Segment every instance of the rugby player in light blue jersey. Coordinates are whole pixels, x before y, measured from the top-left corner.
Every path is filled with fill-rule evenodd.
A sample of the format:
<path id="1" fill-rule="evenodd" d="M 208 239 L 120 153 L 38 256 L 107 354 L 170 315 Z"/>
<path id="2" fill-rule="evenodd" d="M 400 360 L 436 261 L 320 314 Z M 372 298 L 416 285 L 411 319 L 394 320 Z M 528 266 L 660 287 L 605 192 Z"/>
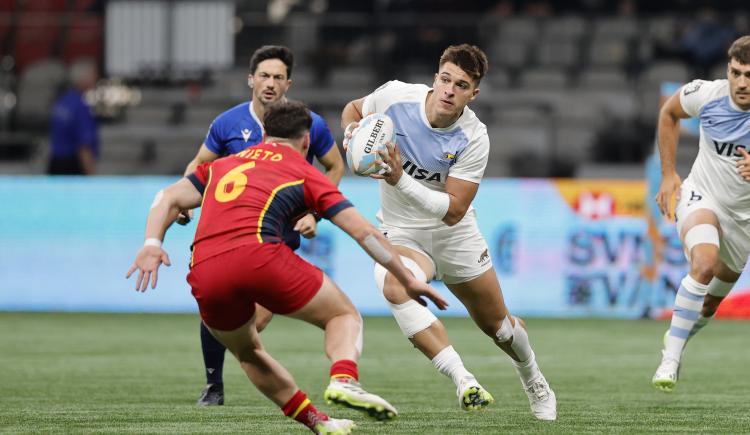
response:
<path id="1" fill-rule="evenodd" d="M 740 276 L 750 252 L 750 157 L 746 149 L 750 146 L 750 36 L 744 36 L 733 42 L 728 51 L 727 79 L 711 81 L 695 80 L 685 85 L 667 101 L 660 111 L 657 136 L 661 161 L 662 182 L 655 198 L 663 215 L 668 217 L 675 216 L 677 227 L 689 264 L 689 273 L 682 281 L 675 300 L 670 329 L 666 339 L 661 362 L 652 379 L 653 386 L 665 391 L 673 391 L 678 379 L 682 355 L 688 338 L 708 322 Z M 675 169 L 676 151 L 680 130 L 680 119 L 700 118 L 699 151 L 690 173 L 683 183 Z M 676 210 L 671 210 L 671 198 L 677 196 Z"/>
<path id="2" fill-rule="evenodd" d="M 240 152 L 250 146 L 261 143 L 264 136 L 263 119 L 268 106 L 285 99 L 286 93 L 292 84 L 293 54 L 289 48 L 282 46 L 263 46 L 255 51 L 251 57 L 248 81 L 253 100 L 238 105 L 220 114 L 210 125 L 208 133 L 195 158 L 186 166 L 185 175 L 191 174 L 200 164 L 213 161 L 220 157 Z M 317 114 L 311 111 L 310 146 L 306 159 L 312 164 L 313 158 L 317 159 L 325 169 L 325 174 L 337 186 L 344 174 L 344 163 L 339 150 L 325 121 Z M 198 406 L 219 405 L 224 404 L 223 381 L 223 368 L 225 347 L 214 338 L 201 322 L 201 341 L 206 371 L 207 383 L 198 400 Z M 309 238 L 316 236 L 316 219 L 309 214 L 297 220 L 294 231 L 286 235 L 286 242 L 293 250 L 300 246 L 299 235 Z M 260 306 L 256 306 L 256 327 L 260 332 L 272 318 L 271 312 Z M 192 211 L 184 211 L 177 223 L 186 224 L 192 216 Z"/>
<path id="3" fill-rule="evenodd" d="M 508 312 L 487 245 L 479 230 L 475 211 L 471 204 L 476 194 L 488 160 L 490 144 L 486 128 L 467 105 L 478 96 L 480 81 L 487 70 L 487 57 L 478 47 L 465 44 L 448 47 L 441 56 L 432 87 L 391 80 L 367 96 L 350 102 L 342 112 L 342 125 L 347 132 L 345 144 L 364 113 L 385 113 L 394 120 L 397 149 L 393 144 L 381 155 L 386 173 L 372 176 L 380 179 L 381 209 L 378 215 L 382 231 L 399 252 L 405 265 L 425 281 L 441 279 L 466 307 L 477 326 L 508 354 L 520 377 L 534 416 L 542 420 L 556 420 L 556 398 L 537 364 L 523 321 Z M 461 407 L 468 410 L 484 408 L 494 400 L 466 368 L 450 341 L 443 323 L 424 306 L 410 302 L 404 288 L 384 269 L 375 267 L 376 284 L 383 293 L 402 332 L 432 362 L 436 369 L 454 382 Z"/>

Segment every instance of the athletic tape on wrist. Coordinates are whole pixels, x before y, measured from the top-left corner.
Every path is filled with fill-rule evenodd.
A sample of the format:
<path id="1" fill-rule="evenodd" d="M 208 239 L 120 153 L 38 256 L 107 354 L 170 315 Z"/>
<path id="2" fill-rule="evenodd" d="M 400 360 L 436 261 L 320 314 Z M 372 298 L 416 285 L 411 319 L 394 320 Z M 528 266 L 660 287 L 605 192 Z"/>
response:
<path id="1" fill-rule="evenodd" d="M 162 241 L 156 238 L 147 238 L 144 242 L 144 246 L 153 246 L 161 248 L 162 244 Z"/>
<path id="2" fill-rule="evenodd" d="M 410 199 L 412 203 L 422 210 L 427 212 L 440 219 L 444 218 L 448 211 L 450 206 L 450 198 L 448 194 L 444 192 L 440 192 L 432 190 L 413 179 L 412 177 L 402 172 L 401 177 L 394 187 Z"/>

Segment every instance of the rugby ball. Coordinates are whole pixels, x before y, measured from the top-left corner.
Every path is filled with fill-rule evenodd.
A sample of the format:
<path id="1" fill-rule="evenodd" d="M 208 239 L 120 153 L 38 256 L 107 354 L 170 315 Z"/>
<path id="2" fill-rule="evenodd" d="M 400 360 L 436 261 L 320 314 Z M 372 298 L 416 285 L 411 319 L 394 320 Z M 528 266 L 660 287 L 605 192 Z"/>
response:
<path id="1" fill-rule="evenodd" d="M 352 135 L 348 143 L 346 154 L 347 161 L 350 168 L 355 175 L 366 176 L 377 173 L 383 168 L 376 162 L 379 158 L 378 151 L 385 148 L 387 142 L 395 141 L 395 134 L 394 124 L 389 116 L 381 113 L 373 113 L 363 118 L 359 123 L 358 127 L 352 131 Z"/>

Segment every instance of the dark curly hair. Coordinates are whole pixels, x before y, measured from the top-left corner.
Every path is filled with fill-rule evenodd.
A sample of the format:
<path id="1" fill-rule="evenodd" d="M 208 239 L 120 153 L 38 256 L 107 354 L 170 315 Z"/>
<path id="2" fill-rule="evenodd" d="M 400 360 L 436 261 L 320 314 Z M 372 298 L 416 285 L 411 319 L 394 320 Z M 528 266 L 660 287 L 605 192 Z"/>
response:
<path id="1" fill-rule="evenodd" d="M 311 129 L 312 119 L 310 113 L 305 104 L 299 101 L 289 100 L 287 101 L 281 101 L 271 105 L 266 111 L 263 122 L 264 128 L 267 136 L 273 137 L 293 139 L 298 139 Z"/>
<path id="2" fill-rule="evenodd" d="M 728 50 L 727 54 L 728 56 L 728 60 L 736 59 L 739 63 L 744 64 L 750 64 L 750 35 L 746 35 L 734 41 Z"/>
<path id="3" fill-rule="evenodd" d="M 259 64 L 265 60 L 274 59 L 278 59 L 285 64 L 287 71 L 287 79 L 291 79 L 293 66 L 293 53 L 287 46 L 267 45 L 259 48 L 252 55 L 250 62 L 250 73 L 254 74 Z"/>
<path id="4" fill-rule="evenodd" d="M 474 80 L 477 86 L 488 70 L 488 61 L 484 52 L 476 46 L 468 44 L 450 46 L 446 48 L 440 58 L 439 67 L 442 67 L 446 62 L 450 62 L 458 66 Z"/>

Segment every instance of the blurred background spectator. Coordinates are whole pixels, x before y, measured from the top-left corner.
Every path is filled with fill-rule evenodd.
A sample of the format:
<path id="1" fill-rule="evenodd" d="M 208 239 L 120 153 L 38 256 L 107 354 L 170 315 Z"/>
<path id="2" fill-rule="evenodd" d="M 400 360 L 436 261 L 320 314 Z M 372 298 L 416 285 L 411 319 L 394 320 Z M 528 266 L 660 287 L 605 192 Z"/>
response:
<path id="1" fill-rule="evenodd" d="M 474 42 L 486 51 L 492 66 L 481 85 L 481 94 L 472 107 L 487 125 L 492 145 L 486 176 L 617 178 L 641 178 L 643 160 L 652 145 L 661 82 L 726 76 L 725 48 L 735 36 L 748 33 L 748 10 L 741 1 L 671 0 L 650 3 L 643 0 L 483 0 L 474 2 L 409 0 L 240 0 L 190 1 L 0 0 L 0 173 L 44 173 L 47 160 L 47 120 L 67 66 L 81 58 L 94 58 L 104 78 L 87 95 L 101 124 L 101 150 L 97 174 L 179 174 L 199 146 L 215 113 L 247 99 L 246 79 L 250 53 L 263 44 L 284 44 L 295 50 L 298 64 L 290 97 L 303 100 L 326 119 L 339 140 L 338 118 L 345 102 L 368 93 L 387 80 L 398 77 L 414 82 L 431 83 L 440 51 L 449 43 Z M 678 164 L 685 173 L 697 150 L 696 139 L 685 135 L 686 146 L 678 148 Z"/>
<path id="2" fill-rule="evenodd" d="M 70 87 L 55 101 L 52 110 L 50 129 L 50 136 L 51 148 L 48 175 L 94 175 L 96 160 L 99 154 L 99 146 L 98 127 L 91 107 L 86 100 L 86 92 L 94 88 L 98 78 L 97 65 L 91 60 L 78 60 L 71 66 L 69 74 Z"/>

